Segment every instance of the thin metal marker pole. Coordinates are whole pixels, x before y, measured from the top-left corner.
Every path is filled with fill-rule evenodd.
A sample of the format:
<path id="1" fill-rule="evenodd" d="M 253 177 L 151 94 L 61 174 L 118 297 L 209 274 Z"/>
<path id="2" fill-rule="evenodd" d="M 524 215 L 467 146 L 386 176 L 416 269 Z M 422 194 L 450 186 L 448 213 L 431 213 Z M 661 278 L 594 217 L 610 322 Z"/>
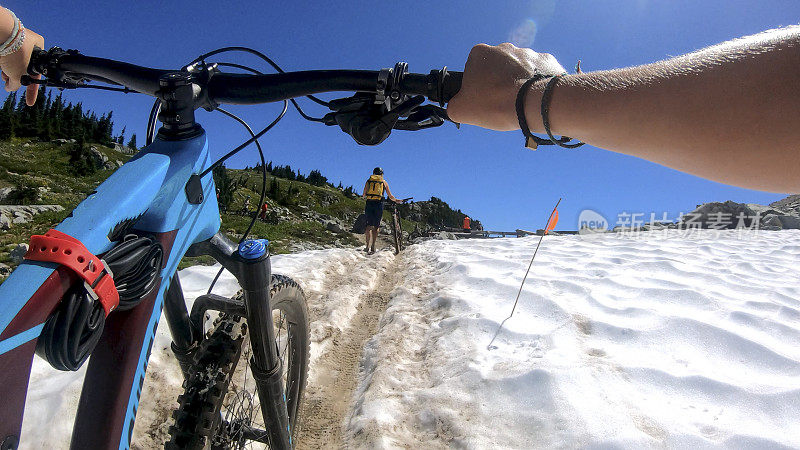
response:
<path id="1" fill-rule="evenodd" d="M 549 225 L 556 210 L 562 199 L 560 197 L 549 217 L 544 230 L 537 245 L 523 279 L 510 314 L 507 318 L 502 321 L 489 344 L 487 346 L 488 351 L 492 349 L 492 344 L 498 335 L 504 324 L 508 320 L 512 317 L 516 307 L 524 285 L 535 257 L 544 237 L 547 233 L 547 228 Z"/>

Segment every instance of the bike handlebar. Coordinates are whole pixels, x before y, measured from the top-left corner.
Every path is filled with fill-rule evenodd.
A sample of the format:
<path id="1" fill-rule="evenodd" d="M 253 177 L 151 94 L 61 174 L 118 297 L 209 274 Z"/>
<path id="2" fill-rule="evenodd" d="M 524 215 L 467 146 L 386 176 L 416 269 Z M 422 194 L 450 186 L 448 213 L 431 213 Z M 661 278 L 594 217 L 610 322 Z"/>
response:
<path id="1" fill-rule="evenodd" d="M 269 103 L 312 94 L 337 91 L 375 92 L 380 84 L 381 71 L 353 70 L 315 70 L 259 75 L 228 73 L 214 73 L 207 81 L 195 77 L 194 83 L 204 83 L 208 98 L 215 103 L 242 104 Z M 166 74 L 178 71 L 144 67 L 119 61 L 82 55 L 75 51 L 65 51 L 55 48 L 48 51 L 35 48 L 28 70 L 29 75 L 57 76 L 63 79 L 57 81 L 88 79 L 122 86 L 147 95 L 158 97 L 159 81 Z M 388 77 L 384 92 L 389 93 L 396 91 L 404 95 L 422 95 L 435 102 L 446 103 L 460 90 L 462 73 L 443 70 L 422 74 L 407 73 L 395 78 Z M 393 85 L 394 79 L 399 80 L 398 86 Z"/>

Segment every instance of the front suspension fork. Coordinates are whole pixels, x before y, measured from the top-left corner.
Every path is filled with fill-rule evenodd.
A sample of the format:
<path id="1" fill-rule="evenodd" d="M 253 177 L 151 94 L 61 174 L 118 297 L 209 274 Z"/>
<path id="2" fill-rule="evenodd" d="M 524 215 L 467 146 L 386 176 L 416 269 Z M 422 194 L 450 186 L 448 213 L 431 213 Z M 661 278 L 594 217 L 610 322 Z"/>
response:
<path id="1" fill-rule="evenodd" d="M 186 255 L 191 256 L 206 254 L 213 257 L 235 276 L 243 291 L 243 305 L 232 302 L 226 309 L 235 311 L 243 307 L 248 326 L 252 353 L 250 365 L 260 400 L 264 423 L 278 423 L 269 430 L 271 448 L 292 449 L 292 444 L 283 381 L 283 369 L 276 342 L 270 299 L 270 288 L 271 272 L 270 257 L 266 241 L 260 240 L 248 240 L 237 246 L 226 237 L 218 233 L 212 239 L 193 245 Z M 219 302 L 220 296 L 202 296 L 196 300 L 208 305 Z M 217 309 L 210 305 L 208 309 Z M 197 324 L 187 324 L 191 327 Z"/>

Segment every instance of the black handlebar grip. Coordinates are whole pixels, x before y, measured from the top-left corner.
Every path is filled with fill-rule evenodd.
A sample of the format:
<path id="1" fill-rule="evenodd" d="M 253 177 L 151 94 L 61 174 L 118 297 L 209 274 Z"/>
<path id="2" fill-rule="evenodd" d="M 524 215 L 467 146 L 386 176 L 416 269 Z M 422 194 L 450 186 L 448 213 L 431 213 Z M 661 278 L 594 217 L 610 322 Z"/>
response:
<path id="1" fill-rule="evenodd" d="M 463 72 L 449 71 L 446 68 L 441 70 L 433 70 L 427 75 L 411 73 L 406 74 L 401 78 L 399 89 L 401 93 L 409 95 L 423 95 L 433 102 L 437 102 L 444 105 L 460 91 Z"/>
<path id="2" fill-rule="evenodd" d="M 441 86 L 441 98 L 434 101 L 438 101 L 441 103 L 448 103 L 459 91 L 461 87 L 463 72 L 447 71 L 443 70 L 444 73 L 442 77 Z"/>
<path id="3" fill-rule="evenodd" d="M 27 74 L 33 77 L 43 74 L 44 69 L 47 63 L 48 52 L 42 49 L 37 46 L 34 46 L 29 63 L 27 69 Z"/>

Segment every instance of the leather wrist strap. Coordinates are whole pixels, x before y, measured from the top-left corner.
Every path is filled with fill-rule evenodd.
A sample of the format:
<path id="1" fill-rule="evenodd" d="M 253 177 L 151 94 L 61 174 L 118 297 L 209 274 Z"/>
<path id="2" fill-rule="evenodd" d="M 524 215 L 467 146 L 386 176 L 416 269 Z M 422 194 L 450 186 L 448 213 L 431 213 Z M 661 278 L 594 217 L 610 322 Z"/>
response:
<path id="1" fill-rule="evenodd" d="M 584 145 L 584 142 L 568 143 L 572 138 L 564 136 L 560 138 L 555 138 L 550 130 L 549 115 L 549 105 L 552 94 L 553 87 L 558 80 L 563 75 L 549 75 L 535 74 L 532 78 L 526 81 L 520 88 L 517 95 L 515 105 L 516 112 L 521 131 L 525 137 L 525 147 L 536 150 L 539 145 L 556 145 L 567 148 L 575 148 Z M 528 91 L 533 84 L 546 78 L 550 78 L 543 93 L 541 107 L 541 112 L 543 124 L 549 139 L 546 139 L 533 135 L 529 128 L 525 114 L 525 98 Z"/>
<path id="2" fill-rule="evenodd" d="M 566 148 L 576 148 L 585 144 L 582 142 L 568 143 L 572 138 L 564 136 L 558 139 L 555 138 L 550 129 L 549 114 L 549 106 L 552 96 L 554 86 L 563 75 L 556 75 L 549 80 L 542 95 L 541 114 L 544 128 L 551 142 L 556 145 Z"/>

